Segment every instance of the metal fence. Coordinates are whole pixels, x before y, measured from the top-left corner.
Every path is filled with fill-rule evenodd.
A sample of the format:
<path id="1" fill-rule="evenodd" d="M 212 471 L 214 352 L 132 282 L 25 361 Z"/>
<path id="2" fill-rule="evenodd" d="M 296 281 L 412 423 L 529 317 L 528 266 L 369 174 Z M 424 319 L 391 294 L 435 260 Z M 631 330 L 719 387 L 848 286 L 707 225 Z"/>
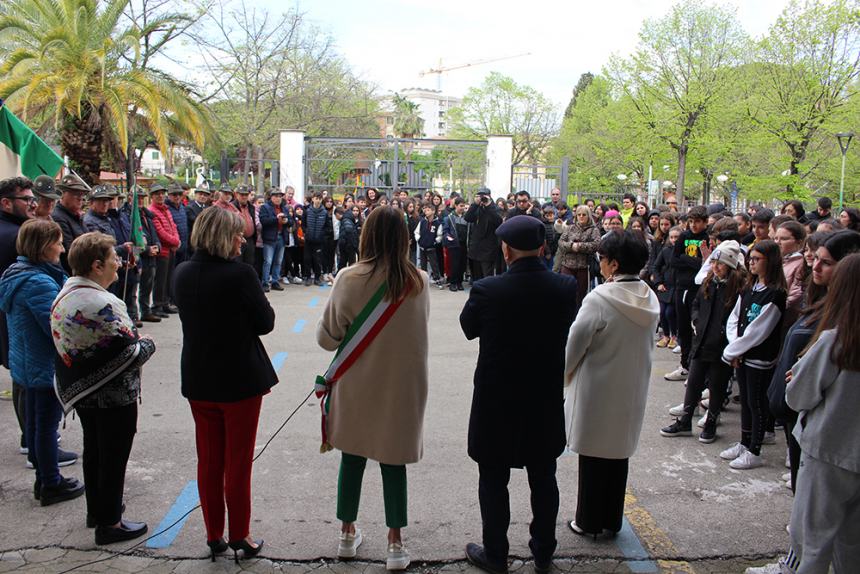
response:
<path id="1" fill-rule="evenodd" d="M 386 138 L 333 138 L 307 137 L 305 164 L 306 192 L 327 191 L 334 196 L 349 193 L 363 194 L 368 188 L 372 187 L 389 196 L 396 190 L 405 190 L 411 194 L 432 191 L 445 195 L 453 191 L 469 196 L 484 184 L 486 173 L 486 141 Z"/>

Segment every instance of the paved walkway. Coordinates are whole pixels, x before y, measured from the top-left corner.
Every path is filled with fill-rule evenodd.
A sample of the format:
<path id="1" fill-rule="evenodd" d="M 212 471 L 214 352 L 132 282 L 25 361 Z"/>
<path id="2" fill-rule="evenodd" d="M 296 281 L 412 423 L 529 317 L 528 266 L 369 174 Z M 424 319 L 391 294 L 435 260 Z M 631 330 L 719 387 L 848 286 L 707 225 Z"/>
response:
<path id="1" fill-rule="evenodd" d="M 92 531 L 84 528 L 84 498 L 43 509 L 32 500 L 32 475 L 17 452 L 17 427 L 10 402 L 0 401 L 0 435 L 7 437 L 0 449 L 0 571 L 60 572 L 107 556 L 109 560 L 80 568 L 75 572 L 206 572 L 239 571 L 300 573 L 327 568 L 339 573 L 379 570 L 386 550 L 380 475 L 369 465 L 359 521 L 366 538 L 357 563 L 333 563 L 338 527 L 334 511 L 338 453 L 319 455 L 318 403 L 309 399 L 254 466 L 252 534 L 266 540 L 265 558 L 236 565 L 225 556 L 213 564 L 205 559 L 205 535 L 199 511 L 193 511 L 184 522 L 120 558 L 102 552 L 123 552 L 130 544 L 101 549 L 94 546 Z M 575 536 L 564 526 L 575 510 L 577 476 L 575 455 L 560 458 L 558 475 L 561 493 L 556 567 L 565 572 L 742 572 L 749 565 L 759 565 L 785 551 L 792 493 L 781 482 L 785 449 L 783 438 L 763 451 L 767 466 L 749 471 L 733 471 L 716 455 L 739 436 L 739 411 L 736 406 L 724 415 L 718 442 L 705 446 L 693 438 L 662 439 L 657 430 L 671 421 L 666 409 L 683 398 L 683 384 L 663 381 L 662 374 L 676 367 L 677 356 L 657 349 L 642 440 L 631 464 L 625 526 L 617 539 L 595 542 Z M 410 571 L 467 571 L 462 551 L 467 541 L 480 541 L 480 515 L 477 503 L 477 467 L 466 455 L 466 432 L 477 343 L 464 340 L 457 319 L 467 294 L 433 290 L 431 294 L 431 382 L 425 429 L 425 458 L 409 468 L 410 524 L 403 536 L 414 561 Z M 126 476 L 127 518 L 147 521 L 153 534 L 163 529 L 196 504 L 196 464 L 191 416 L 177 386 L 181 338 L 178 317 L 144 328 L 157 340 L 158 352 L 145 368 L 137 436 Z M 327 288 L 292 286 L 269 295 L 277 314 L 277 329 L 263 340 L 282 381 L 264 401 L 257 441 L 258 451 L 310 390 L 315 375 L 324 369 L 331 357 L 315 345 L 314 330 L 329 292 Z M 528 491 L 524 473 L 514 471 L 511 482 L 512 522 L 510 532 L 512 558 L 528 560 Z M 70 417 L 62 431 L 64 449 L 81 450 L 79 421 Z M 535 312 L 551 312 L 553 302 L 533 301 Z M 81 477 L 80 464 L 63 469 L 64 475 Z M 515 561 L 513 568 L 531 573 L 530 562 Z M 9 387 L 8 372 L 0 371 L 0 389 Z M 511 357 L 532 362 L 540 357 Z M 392 353 L 408 353 L 410 349 L 391 349 Z"/>

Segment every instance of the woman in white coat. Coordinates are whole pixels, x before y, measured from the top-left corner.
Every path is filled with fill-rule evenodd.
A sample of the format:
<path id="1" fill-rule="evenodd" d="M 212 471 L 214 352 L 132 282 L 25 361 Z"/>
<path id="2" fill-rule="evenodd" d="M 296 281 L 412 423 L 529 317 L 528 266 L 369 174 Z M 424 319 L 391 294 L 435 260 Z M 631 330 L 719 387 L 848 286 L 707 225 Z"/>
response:
<path id="1" fill-rule="evenodd" d="M 613 231 L 603 238 L 598 249 L 601 273 L 607 281 L 587 295 L 571 328 L 567 345 L 565 373 L 566 396 L 565 407 L 568 447 L 579 455 L 579 479 L 576 518 L 568 524 L 574 533 L 595 537 L 607 530 L 611 535 L 621 530 L 629 458 L 636 450 L 643 421 L 651 369 L 653 338 L 659 317 L 659 302 L 650 287 L 639 279 L 639 272 L 647 262 L 649 252 L 644 236 L 639 231 Z"/>

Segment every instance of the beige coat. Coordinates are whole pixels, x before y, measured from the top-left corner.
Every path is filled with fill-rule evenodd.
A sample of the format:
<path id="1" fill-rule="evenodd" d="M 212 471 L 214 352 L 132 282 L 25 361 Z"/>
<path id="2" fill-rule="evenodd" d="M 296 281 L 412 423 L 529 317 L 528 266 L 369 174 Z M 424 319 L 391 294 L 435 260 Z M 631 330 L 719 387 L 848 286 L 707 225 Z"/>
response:
<path id="1" fill-rule="evenodd" d="M 408 297 L 379 334 L 354 364 L 333 387 L 328 427 L 329 441 L 335 448 L 350 454 L 363 456 L 385 464 L 398 465 L 417 462 L 423 457 L 423 425 L 428 387 L 429 280 L 426 273 L 420 272 L 425 285 L 421 293 Z M 326 350 L 335 351 L 345 336 L 350 325 L 384 280 L 383 274 L 367 275 L 370 266 L 358 263 L 339 272 L 317 329 L 318 344 Z"/>
<path id="2" fill-rule="evenodd" d="M 652 363 L 653 336 L 659 317 L 659 302 L 650 287 L 642 281 L 603 283 L 587 295 L 570 330 L 566 351 L 565 380 L 566 389 L 565 412 L 569 448 L 578 454 L 609 459 L 627 459 L 636 451 L 643 422 Z"/>

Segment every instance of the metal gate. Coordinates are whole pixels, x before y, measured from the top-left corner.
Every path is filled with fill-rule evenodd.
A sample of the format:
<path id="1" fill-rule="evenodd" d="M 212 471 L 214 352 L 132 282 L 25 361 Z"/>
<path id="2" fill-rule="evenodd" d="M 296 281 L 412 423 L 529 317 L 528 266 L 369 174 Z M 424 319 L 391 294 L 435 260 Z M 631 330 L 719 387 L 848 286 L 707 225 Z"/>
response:
<path id="1" fill-rule="evenodd" d="M 346 193 L 363 194 L 370 186 L 390 197 L 395 190 L 404 190 L 412 194 L 433 191 L 447 196 L 453 191 L 469 196 L 484 185 L 487 166 L 485 141 L 388 138 L 352 138 L 306 137 L 305 166 L 306 192 L 308 196 L 316 191 L 327 191 L 331 196 L 339 197 Z"/>

